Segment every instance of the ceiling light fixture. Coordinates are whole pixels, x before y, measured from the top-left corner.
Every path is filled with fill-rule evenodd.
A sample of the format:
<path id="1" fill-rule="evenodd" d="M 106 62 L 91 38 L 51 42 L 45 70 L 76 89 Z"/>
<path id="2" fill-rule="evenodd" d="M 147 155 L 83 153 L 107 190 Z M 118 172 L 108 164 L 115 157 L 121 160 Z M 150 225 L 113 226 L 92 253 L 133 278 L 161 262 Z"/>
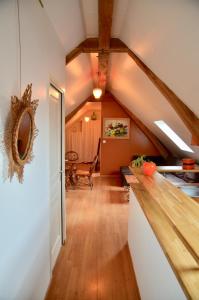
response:
<path id="1" fill-rule="evenodd" d="M 98 70 L 97 75 L 97 81 L 96 79 L 97 83 L 97 87 L 93 89 L 93 95 L 95 99 L 99 99 L 101 97 L 102 93 L 102 89 L 98 87 L 100 86 L 99 83 L 99 79 L 100 75 L 99 77 L 100 74 Z"/>
<path id="2" fill-rule="evenodd" d="M 85 122 L 89 122 L 90 118 L 86 116 L 84 118 Z"/>
<path id="3" fill-rule="evenodd" d="M 102 90 L 99 88 L 94 88 L 93 91 L 93 95 L 95 99 L 99 99 L 100 98 L 102 94 Z"/>

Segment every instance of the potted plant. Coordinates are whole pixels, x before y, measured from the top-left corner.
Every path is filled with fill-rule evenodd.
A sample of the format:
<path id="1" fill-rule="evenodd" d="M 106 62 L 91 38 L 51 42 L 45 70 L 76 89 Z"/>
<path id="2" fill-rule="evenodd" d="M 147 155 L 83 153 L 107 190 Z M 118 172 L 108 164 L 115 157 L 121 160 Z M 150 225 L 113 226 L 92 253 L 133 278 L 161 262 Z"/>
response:
<path id="1" fill-rule="evenodd" d="M 135 160 L 132 161 L 132 167 L 134 167 L 141 168 L 144 175 L 151 176 L 153 175 L 157 168 L 155 163 L 151 161 L 146 161 L 145 158 L 147 156 L 143 155 L 142 156 L 138 156 Z"/>
<path id="2" fill-rule="evenodd" d="M 132 161 L 132 167 L 135 167 L 140 168 L 143 164 L 145 162 L 144 158 L 147 156 L 143 155 L 142 156 L 138 156 L 135 160 Z"/>

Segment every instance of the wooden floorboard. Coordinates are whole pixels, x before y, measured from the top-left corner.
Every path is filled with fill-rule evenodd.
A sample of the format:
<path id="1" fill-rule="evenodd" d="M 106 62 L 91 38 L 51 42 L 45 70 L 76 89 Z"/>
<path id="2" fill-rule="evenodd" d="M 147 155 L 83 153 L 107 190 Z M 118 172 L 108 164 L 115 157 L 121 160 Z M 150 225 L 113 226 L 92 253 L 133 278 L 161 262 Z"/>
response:
<path id="1" fill-rule="evenodd" d="M 87 187 L 78 188 L 78 190 L 69 190 L 66 197 L 67 209 L 67 240 L 66 245 L 62 247 L 61 252 L 59 256 L 54 270 L 51 284 L 46 299 L 47 300 L 133 300 L 140 299 L 128 248 L 127 241 L 127 233 L 128 205 L 126 192 L 120 186 L 119 178 L 111 177 L 96 177 L 94 180 L 94 187 L 92 191 Z"/>

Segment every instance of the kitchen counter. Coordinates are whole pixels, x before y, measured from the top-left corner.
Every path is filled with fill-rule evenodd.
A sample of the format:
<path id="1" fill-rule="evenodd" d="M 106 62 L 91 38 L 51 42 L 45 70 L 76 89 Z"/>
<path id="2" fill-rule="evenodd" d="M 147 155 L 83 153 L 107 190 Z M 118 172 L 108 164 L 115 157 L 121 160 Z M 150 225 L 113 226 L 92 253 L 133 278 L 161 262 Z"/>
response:
<path id="1" fill-rule="evenodd" d="M 183 167 L 181 166 L 157 166 L 157 168 L 158 172 L 163 173 L 169 173 L 173 172 L 174 173 L 199 173 L 199 165 L 194 165 L 196 166 L 192 169 L 183 169 Z"/>
<path id="2" fill-rule="evenodd" d="M 151 177 L 141 174 L 140 169 L 130 168 L 135 177 L 135 181 L 131 185 L 132 195 L 139 204 L 163 251 L 187 298 L 197 300 L 199 299 L 199 204 L 191 198 L 186 195 L 179 189 L 173 185 L 165 178 L 157 172 Z M 132 218 L 130 214 L 128 218 Z"/>

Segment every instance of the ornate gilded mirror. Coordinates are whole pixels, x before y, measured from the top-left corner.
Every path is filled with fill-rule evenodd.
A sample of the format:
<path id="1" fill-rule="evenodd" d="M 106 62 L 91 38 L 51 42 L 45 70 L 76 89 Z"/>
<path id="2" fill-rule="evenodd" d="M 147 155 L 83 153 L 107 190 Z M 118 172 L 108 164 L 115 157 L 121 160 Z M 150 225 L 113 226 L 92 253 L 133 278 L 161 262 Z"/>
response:
<path id="1" fill-rule="evenodd" d="M 31 113 L 28 108 L 23 111 L 15 125 L 15 127 L 13 133 L 13 154 L 16 161 L 20 164 L 24 164 L 25 161 L 30 149 L 32 138 L 32 117 Z"/>
<path id="2" fill-rule="evenodd" d="M 18 178 L 21 183 L 23 181 L 23 177 L 24 165 L 31 162 L 33 157 L 32 150 L 34 140 L 38 132 L 36 128 L 34 119 L 36 110 L 38 105 L 38 100 L 31 101 L 32 91 L 32 84 L 27 86 L 27 87 L 21 99 L 19 99 L 15 96 L 11 98 L 11 109 L 7 124 L 7 128 L 5 132 L 5 143 L 8 156 L 9 160 L 9 170 L 8 175 L 11 180 L 15 172 L 17 174 Z"/>

